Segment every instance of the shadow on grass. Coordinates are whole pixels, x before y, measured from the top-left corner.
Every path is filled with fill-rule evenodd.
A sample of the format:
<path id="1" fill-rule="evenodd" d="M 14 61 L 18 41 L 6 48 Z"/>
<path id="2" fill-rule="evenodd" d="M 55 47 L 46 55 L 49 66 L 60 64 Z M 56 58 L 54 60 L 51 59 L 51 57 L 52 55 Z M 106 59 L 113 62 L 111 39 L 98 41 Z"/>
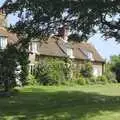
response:
<path id="1" fill-rule="evenodd" d="M 34 92 L 26 92 L 18 93 L 18 95 L 10 97 L 11 98 L 0 98 L 0 120 L 47 120 L 78 120 L 85 119 L 87 115 L 88 116 L 94 116 L 102 114 L 99 112 L 104 111 L 102 112 L 106 111 L 115 112 L 120 111 L 120 97 L 118 96 L 106 96 L 95 93 L 89 93 L 78 91 L 61 91 L 51 92 L 47 92 L 42 89 L 36 89 L 36 88 L 32 91 Z"/>

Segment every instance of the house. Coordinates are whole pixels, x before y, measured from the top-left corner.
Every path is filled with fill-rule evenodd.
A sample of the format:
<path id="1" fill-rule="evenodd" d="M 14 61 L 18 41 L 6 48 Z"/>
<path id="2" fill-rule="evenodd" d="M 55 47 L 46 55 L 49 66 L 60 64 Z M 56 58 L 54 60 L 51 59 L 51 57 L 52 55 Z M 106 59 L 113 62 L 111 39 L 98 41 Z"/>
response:
<path id="1" fill-rule="evenodd" d="M 51 58 L 61 58 L 59 59 L 65 58 L 69 58 L 71 59 L 73 64 L 78 68 L 86 62 L 84 61 L 91 61 L 91 62 L 93 66 L 93 72 L 94 76 L 101 76 L 103 74 L 104 70 L 104 66 L 105 62 L 104 60 L 96 49 L 93 45 L 87 42 L 80 42 L 82 43 L 74 42 L 69 42 L 68 39 L 68 33 L 66 28 L 65 27 L 61 27 L 62 30 L 57 33 L 59 34 L 55 36 L 51 36 L 47 41 L 43 41 L 41 43 L 40 40 L 35 40 L 31 41 L 30 46 L 30 52 L 29 59 L 31 63 L 29 64 L 32 66 L 37 62 L 39 62 L 47 57 Z"/>
<path id="2" fill-rule="evenodd" d="M 1 9 L 0 14 L 0 49 L 2 49 L 2 50 L 6 48 L 8 44 L 12 44 L 18 41 L 16 34 L 8 32 L 5 27 L 6 24 L 5 15 Z"/>
<path id="3" fill-rule="evenodd" d="M 42 41 L 38 39 L 32 40 L 31 41 L 29 47 L 30 55 L 29 53 L 30 66 L 32 67 L 36 62 L 40 62 L 42 60 L 47 57 L 58 58 L 62 59 L 63 58 L 70 58 L 75 66 L 78 68 L 82 65 L 83 65 L 85 61 L 91 61 L 93 66 L 93 73 L 95 76 L 99 76 L 103 74 L 104 70 L 104 60 L 100 55 L 93 45 L 87 42 L 77 43 L 79 42 L 69 42 L 68 39 L 68 31 L 66 27 L 66 25 L 58 30 L 58 35 L 56 35 L 49 37 L 47 41 Z M 8 44 L 12 44 L 16 42 L 18 40 L 16 35 L 12 33 L 9 33 L 4 27 L 5 23 L 3 22 L 4 20 L 4 14 L 0 12 L 0 49 L 5 49 Z"/>

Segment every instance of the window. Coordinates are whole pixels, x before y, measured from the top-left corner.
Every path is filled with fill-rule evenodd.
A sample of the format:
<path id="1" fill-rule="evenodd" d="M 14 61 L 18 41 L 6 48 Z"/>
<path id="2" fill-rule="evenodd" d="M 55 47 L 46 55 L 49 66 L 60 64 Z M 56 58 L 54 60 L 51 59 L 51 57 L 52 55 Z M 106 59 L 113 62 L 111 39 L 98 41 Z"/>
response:
<path id="1" fill-rule="evenodd" d="M 93 75 L 97 77 L 97 76 L 101 76 L 102 75 L 102 71 L 100 67 L 95 67 L 94 65 L 93 70 Z"/>
<path id="2" fill-rule="evenodd" d="M 67 54 L 70 58 L 74 58 L 73 53 L 73 49 L 69 48 L 67 48 Z"/>
<path id="3" fill-rule="evenodd" d="M 5 37 L 0 37 L 0 49 L 5 49 L 7 45 L 7 38 Z"/>
<path id="4" fill-rule="evenodd" d="M 87 57 L 85 58 L 93 61 L 94 60 L 93 53 L 89 51 L 82 48 L 79 48 L 80 52 L 81 52 Z"/>
<path id="5" fill-rule="evenodd" d="M 97 77 L 99 73 L 97 68 L 93 67 L 93 75 Z"/>
<path id="6" fill-rule="evenodd" d="M 38 51 L 38 47 L 39 43 L 37 42 L 31 42 L 29 46 L 29 50 L 34 53 L 37 53 Z"/>
<path id="7" fill-rule="evenodd" d="M 87 55 L 88 59 L 93 60 L 94 60 L 92 52 L 87 52 Z"/>

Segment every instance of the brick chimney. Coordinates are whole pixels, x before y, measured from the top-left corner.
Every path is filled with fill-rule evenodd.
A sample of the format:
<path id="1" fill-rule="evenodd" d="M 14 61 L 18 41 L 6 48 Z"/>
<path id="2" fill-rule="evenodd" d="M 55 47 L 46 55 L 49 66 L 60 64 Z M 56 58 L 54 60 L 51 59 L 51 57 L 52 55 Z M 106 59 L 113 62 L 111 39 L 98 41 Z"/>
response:
<path id="1" fill-rule="evenodd" d="M 65 26 L 59 28 L 58 31 L 58 36 L 62 38 L 64 41 L 65 42 L 67 42 L 68 38 L 68 35 L 69 29 L 67 25 L 63 25 Z"/>

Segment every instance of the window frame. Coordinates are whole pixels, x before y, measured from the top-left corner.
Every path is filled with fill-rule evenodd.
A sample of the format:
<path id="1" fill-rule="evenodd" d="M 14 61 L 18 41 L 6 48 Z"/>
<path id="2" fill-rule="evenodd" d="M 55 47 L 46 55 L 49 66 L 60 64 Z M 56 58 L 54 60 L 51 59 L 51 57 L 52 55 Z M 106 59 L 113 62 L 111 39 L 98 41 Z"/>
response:
<path id="1" fill-rule="evenodd" d="M 0 36 L 0 49 L 4 50 L 7 46 L 8 43 L 7 38 L 6 36 Z"/>

